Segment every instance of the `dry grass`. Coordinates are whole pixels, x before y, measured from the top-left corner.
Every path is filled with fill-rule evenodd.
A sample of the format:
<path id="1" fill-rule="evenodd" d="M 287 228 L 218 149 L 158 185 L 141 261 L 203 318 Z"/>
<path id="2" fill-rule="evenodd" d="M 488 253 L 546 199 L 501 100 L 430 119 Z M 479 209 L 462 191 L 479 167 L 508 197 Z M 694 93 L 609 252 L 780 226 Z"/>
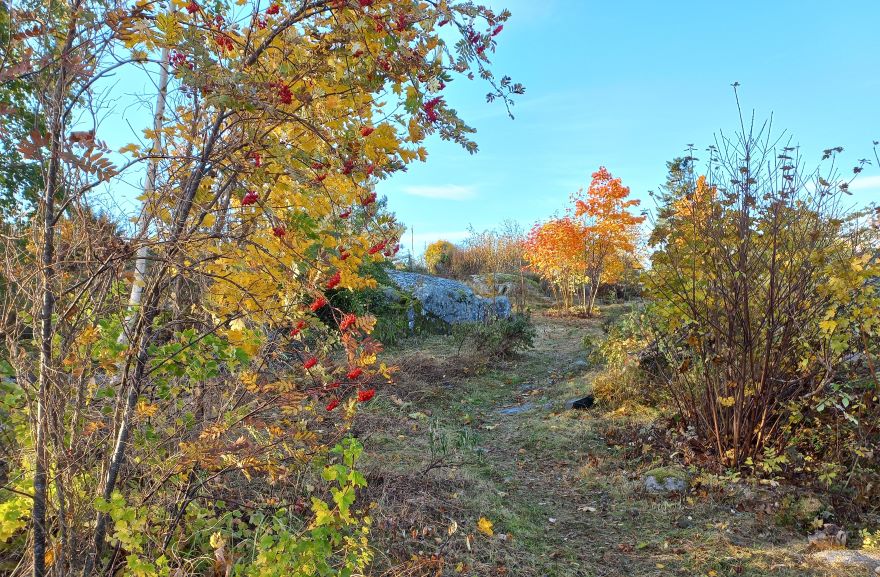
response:
<path id="1" fill-rule="evenodd" d="M 392 353 L 401 369 L 396 384 L 358 418 L 357 427 L 365 443 L 370 500 L 376 503 L 372 541 L 376 548 L 375 575 L 397 576 L 460 575 L 474 576 L 567 577 L 632 575 L 797 576 L 861 575 L 806 564 L 803 532 L 776 525 L 785 490 L 699 475 L 690 494 L 680 498 L 659 498 L 643 492 L 641 474 L 655 466 L 681 462 L 680 448 L 650 413 L 608 415 L 601 410 L 563 411 L 565 400 L 588 392 L 592 374 L 572 372 L 572 363 L 583 356 L 580 345 L 584 332 L 601 335 L 601 320 L 536 317 L 536 348 L 518 359 L 477 372 L 457 357 L 450 338 L 436 337 Z M 494 522 L 494 536 L 482 535 L 475 525 L 481 516 Z M 507 416 L 499 410 L 519 406 L 527 409 Z M 447 439 L 446 452 L 438 451 L 439 439 Z M 432 468 L 440 452 L 440 465 Z"/>

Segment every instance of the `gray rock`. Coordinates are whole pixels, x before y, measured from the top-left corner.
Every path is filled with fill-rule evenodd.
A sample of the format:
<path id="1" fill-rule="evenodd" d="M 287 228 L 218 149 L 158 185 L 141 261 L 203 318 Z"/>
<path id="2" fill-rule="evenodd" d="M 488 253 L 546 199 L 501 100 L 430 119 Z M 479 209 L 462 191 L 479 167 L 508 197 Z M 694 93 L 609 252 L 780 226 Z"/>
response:
<path id="1" fill-rule="evenodd" d="M 880 567 L 880 551 L 852 550 L 839 549 L 835 550 L 826 550 L 817 552 L 810 555 L 812 560 L 831 565 L 850 567 L 860 567 L 877 572 Z"/>
<path id="2" fill-rule="evenodd" d="M 823 528 L 808 536 L 808 544 L 811 549 L 841 549 L 846 547 L 848 536 L 847 532 L 843 528 L 836 525 L 826 523 Z"/>
<path id="3" fill-rule="evenodd" d="M 586 361 L 582 359 L 577 359 L 579 360 L 574 361 L 569 368 L 569 373 L 574 374 L 578 374 L 586 371 L 590 369 L 590 364 Z"/>
<path id="4" fill-rule="evenodd" d="M 525 294 L 529 301 L 551 302 L 550 297 L 543 292 L 539 284 L 530 278 L 522 279 L 517 275 L 500 273 L 495 275 L 494 295 L 504 295 L 509 297 L 513 300 L 519 298 L 524 288 Z M 493 295 L 492 276 L 485 274 L 479 274 L 470 276 L 466 281 L 478 295 L 490 297 Z"/>
<path id="5" fill-rule="evenodd" d="M 546 411 L 552 407 L 552 403 L 546 403 L 541 405 L 531 402 L 524 403 L 526 404 L 516 406 L 499 409 L 498 413 L 502 415 L 515 415 L 530 411 L 535 409 L 542 408 Z"/>
<path id="6" fill-rule="evenodd" d="M 688 476 L 685 471 L 672 467 L 664 467 L 649 471 L 643 476 L 645 488 L 649 493 L 658 494 L 683 493 L 687 491 L 689 484 Z"/>
<path id="7" fill-rule="evenodd" d="M 537 406 L 533 403 L 526 403 L 522 405 L 504 408 L 498 410 L 498 413 L 504 415 L 515 415 L 532 410 Z"/>
<path id="8" fill-rule="evenodd" d="M 465 284 L 454 280 L 416 273 L 388 270 L 388 275 L 395 284 L 402 289 L 410 292 L 421 304 L 423 311 L 449 324 L 455 324 L 467 322 L 480 322 L 497 318 L 508 318 L 511 314 L 511 304 L 507 297 L 501 296 L 491 299 L 475 295 L 472 289 Z"/>

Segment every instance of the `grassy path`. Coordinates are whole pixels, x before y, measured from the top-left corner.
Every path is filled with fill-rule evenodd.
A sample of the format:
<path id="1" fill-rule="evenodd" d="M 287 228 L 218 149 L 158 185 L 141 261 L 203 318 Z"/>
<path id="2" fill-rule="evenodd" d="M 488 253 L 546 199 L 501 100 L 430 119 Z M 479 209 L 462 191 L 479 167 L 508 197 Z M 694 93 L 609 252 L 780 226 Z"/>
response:
<path id="1" fill-rule="evenodd" d="M 772 489 L 700 478 L 691 494 L 679 497 L 656 497 L 643 492 L 642 472 L 677 460 L 663 430 L 652 426 L 648 418 L 607 414 L 600 406 L 587 411 L 565 411 L 565 401 L 588 392 L 592 373 L 577 362 L 583 358 L 581 343 L 584 335 L 602 336 L 601 322 L 537 317 L 538 338 L 535 349 L 517 359 L 478 370 L 463 354 L 460 358 L 450 337 L 435 337 L 391 353 L 401 370 L 397 383 L 360 416 L 356 428 L 366 445 L 370 498 L 379 505 L 374 513 L 375 575 L 397 564 L 387 575 L 446 575 L 540 577 L 627 575 L 788 576 L 861 574 L 831 571 L 805 562 L 803 536 L 774 524 L 779 515 Z M 494 535 L 488 536 L 476 530 L 480 516 L 492 520 Z"/>

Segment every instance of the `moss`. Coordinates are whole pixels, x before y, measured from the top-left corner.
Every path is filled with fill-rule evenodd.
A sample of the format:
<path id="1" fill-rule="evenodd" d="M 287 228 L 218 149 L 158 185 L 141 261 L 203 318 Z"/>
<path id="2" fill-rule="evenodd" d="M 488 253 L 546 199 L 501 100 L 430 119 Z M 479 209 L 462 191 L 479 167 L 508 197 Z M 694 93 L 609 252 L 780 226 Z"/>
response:
<path id="1" fill-rule="evenodd" d="M 653 469 L 645 473 L 646 478 L 647 476 L 654 477 L 658 483 L 662 485 L 667 479 L 672 478 L 681 480 L 688 483 L 689 477 L 686 471 L 675 467 L 661 467 L 659 468 Z"/>

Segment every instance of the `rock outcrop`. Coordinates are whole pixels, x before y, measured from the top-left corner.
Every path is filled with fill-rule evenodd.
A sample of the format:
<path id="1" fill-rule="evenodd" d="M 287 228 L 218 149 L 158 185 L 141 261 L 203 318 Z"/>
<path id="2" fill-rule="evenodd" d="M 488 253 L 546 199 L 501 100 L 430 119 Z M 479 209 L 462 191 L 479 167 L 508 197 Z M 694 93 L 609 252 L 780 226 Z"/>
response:
<path id="1" fill-rule="evenodd" d="M 493 299 L 478 296 L 465 284 L 454 280 L 417 273 L 390 270 L 386 272 L 390 279 L 401 289 L 411 293 L 421 305 L 423 314 L 428 314 L 450 324 L 487 321 L 497 318 L 508 318 L 511 314 L 511 305 L 507 296 L 500 296 Z"/>

